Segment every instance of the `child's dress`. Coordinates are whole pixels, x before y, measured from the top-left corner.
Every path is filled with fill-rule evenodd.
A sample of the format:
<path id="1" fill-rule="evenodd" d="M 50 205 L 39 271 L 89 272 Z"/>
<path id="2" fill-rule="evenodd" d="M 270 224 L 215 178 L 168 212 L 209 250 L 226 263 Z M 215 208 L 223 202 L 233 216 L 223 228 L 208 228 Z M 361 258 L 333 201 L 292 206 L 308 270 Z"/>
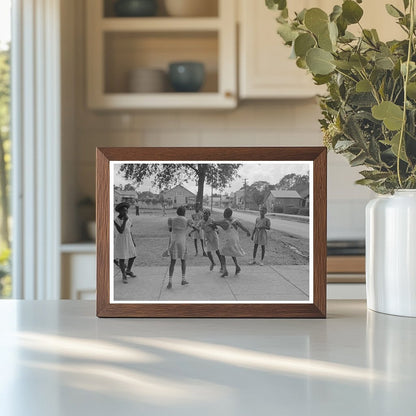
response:
<path id="1" fill-rule="evenodd" d="M 254 236 L 254 244 L 262 245 L 266 246 L 268 241 L 268 237 L 266 228 L 258 229 L 258 227 L 266 227 L 270 228 L 270 219 L 269 219 L 265 217 L 263 218 L 259 217 L 256 219 L 255 226 L 256 230 Z"/>
<path id="2" fill-rule="evenodd" d="M 193 230 L 192 233 L 191 233 L 194 239 L 197 240 L 203 239 L 203 232 L 201 231 L 200 224 L 203 219 L 203 214 L 199 211 L 200 212 L 195 212 L 191 215 L 193 223 L 192 225 L 199 230 Z"/>
<path id="3" fill-rule="evenodd" d="M 200 224 L 205 238 L 205 242 L 206 250 L 209 252 L 214 252 L 218 250 L 219 250 L 219 242 L 218 235 L 216 231 L 211 225 L 214 221 L 210 218 L 209 217 L 207 221 L 203 220 L 202 220 Z"/>
<path id="4" fill-rule="evenodd" d="M 224 230 L 223 237 L 221 240 L 221 246 L 220 251 L 221 255 L 226 256 L 237 257 L 241 257 L 245 255 L 245 253 L 240 244 L 239 234 L 238 233 L 237 226 L 238 220 L 224 220 L 229 223 L 228 228 Z"/>
<path id="5" fill-rule="evenodd" d="M 118 230 L 114 224 L 114 259 L 128 259 L 136 257 L 136 248 L 132 238 L 131 229 L 133 225 L 130 219 L 127 219 L 124 230 L 121 234 Z M 122 225 L 124 220 L 116 216 L 114 221 L 120 228 Z"/>
<path id="6" fill-rule="evenodd" d="M 186 237 L 187 227 L 191 225 L 191 220 L 187 219 L 181 215 L 176 217 L 168 219 L 168 226 L 172 229 L 171 234 L 170 240 L 169 253 L 172 259 L 180 259 L 185 260 L 187 252 L 186 241 Z"/>

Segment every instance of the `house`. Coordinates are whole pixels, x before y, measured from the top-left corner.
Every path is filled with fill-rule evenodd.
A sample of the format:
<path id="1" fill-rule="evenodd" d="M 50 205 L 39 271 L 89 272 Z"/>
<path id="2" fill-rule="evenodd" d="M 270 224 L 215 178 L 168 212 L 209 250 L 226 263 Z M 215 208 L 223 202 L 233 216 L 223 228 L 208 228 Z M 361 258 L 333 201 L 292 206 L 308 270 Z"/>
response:
<path id="1" fill-rule="evenodd" d="M 245 190 L 243 189 L 239 189 L 241 190 L 237 190 L 233 195 L 233 205 L 238 208 L 241 209 L 243 209 L 245 205 L 244 201 L 245 197 Z"/>
<path id="2" fill-rule="evenodd" d="M 128 202 L 129 204 L 133 204 L 137 198 L 137 192 L 133 190 L 126 190 L 114 189 L 114 205 L 116 205 L 121 202 Z"/>
<path id="3" fill-rule="evenodd" d="M 178 185 L 171 189 L 163 191 L 161 195 L 166 203 L 174 208 L 181 206 L 190 206 L 195 204 L 196 200 L 196 195 L 181 185 Z"/>
<path id="4" fill-rule="evenodd" d="M 307 208 L 309 207 L 309 187 L 301 190 L 299 190 L 297 191 L 301 197 L 302 199 L 302 207 Z"/>
<path id="5" fill-rule="evenodd" d="M 273 211 L 276 206 L 285 207 L 292 206 L 297 208 L 302 207 L 303 200 L 297 191 L 291 190 L 271 190 L 267 195 L 264 200 L 264 204 L 267 208 L 269 212 Z"/>

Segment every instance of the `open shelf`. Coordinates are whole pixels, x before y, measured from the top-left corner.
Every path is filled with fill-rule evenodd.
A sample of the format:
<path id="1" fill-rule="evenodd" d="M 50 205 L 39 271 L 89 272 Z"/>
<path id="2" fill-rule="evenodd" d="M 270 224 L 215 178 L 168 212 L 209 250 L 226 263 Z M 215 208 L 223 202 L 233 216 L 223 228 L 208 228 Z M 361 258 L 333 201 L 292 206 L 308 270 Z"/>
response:
<path id="1" fill-rule="evenodd" d="M 204 0 L 203 9 L 197 16 L 193 17 L 186 17 L 186 19 L 193 19 L 196 17 L 219 17 L 219 0 Z M 117 17 L 115 11 L 115 5 L 117 0 L 99 0 L 103 6 L 102 17 L 106 19 Z M 169 9 L 167 5 L 166 6 L 166 1 L 173 1 L 171 0 L 157 0 L 157 11 L 156 16 L 152 17 L 142 17 L 139 19 L 152 19 L 160 17 L 165 17 L 173 19 L 174 17 L 169 15 Z M 120 17 L 120 19 L 127 20 L 134 19 L 133 17 Z"/>
<path id="2" fill-rule="evenodd" d="M 161 7 L 157 17 L 114 17 L 112 1 L 90 0 L 86 2 L 87 14 L 87 97 L 88 107 L 92 109 L 166 109 L 170 108 L 203 109 L 224 109 L 235 108 L 237 104 L 236 33 L 236 16 L 235 3 L 228 0 L 212 0 L 218 10 L 215 16 L 191 17 L 168 17 Z M 205 77 L 203 85 L 198 92 L 186 93 L 175 92 L 168 81 L 164 87 L 129 88 L 129 77 L 132 70 L 153 69 L 165 71 L 166 81 L 170 63 L 184 61 L 200 62 L 204 65 Z M 157 91 L 153 93 L 136 93 L 139 91 Z"/>

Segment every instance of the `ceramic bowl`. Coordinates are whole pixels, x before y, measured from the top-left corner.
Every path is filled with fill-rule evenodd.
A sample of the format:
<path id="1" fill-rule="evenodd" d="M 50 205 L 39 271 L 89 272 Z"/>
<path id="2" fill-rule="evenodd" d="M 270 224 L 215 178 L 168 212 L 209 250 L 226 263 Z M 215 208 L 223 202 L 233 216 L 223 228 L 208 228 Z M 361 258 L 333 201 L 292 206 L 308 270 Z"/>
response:
<path id="1" fill-rule="evenodd" d="M 200 62 L 182 61 L 184 62 L 176 62 L 170 63 L 169 68 L 169 79 L 173 89 L 178 92 L 196 92 L 200 90 L 204 82 L 205 76 L 205 71 L 204 64 Z"/>
<path id="2" fill-rule="evenodd" d="M 123 17 L 147 17 L 156 15 L 157 9 L 157 4 L 156 0 L 118 0 L 114 5 L 114 9 L 116 16 Z"/>

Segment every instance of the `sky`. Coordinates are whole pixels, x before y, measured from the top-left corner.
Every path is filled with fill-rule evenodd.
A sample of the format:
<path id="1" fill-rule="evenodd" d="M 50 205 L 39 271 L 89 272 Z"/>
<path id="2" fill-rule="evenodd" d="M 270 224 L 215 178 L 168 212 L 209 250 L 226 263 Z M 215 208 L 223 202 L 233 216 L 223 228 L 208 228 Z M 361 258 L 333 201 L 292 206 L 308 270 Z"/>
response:
<path id="1" fill-rule="evenodd" d="M 11 14 L 10 16 L 11 0 L 0 0 L 0 48 L 6 43 L 10 41 L 11 26 Z"/>
<path id="2" fill-rule="evenodd" d="M 303 175 L 309 173 L 310 167 L 308 162 L 301 162 L 297 163 L 292 161 L 287 163 L 283 162 L 263 163 L 243 163 L 239 170 L 239 177 L 231 183 L 229 187 L 225 189 L 222 193 L 228 193 L 238 191 L 244 184 L 244 179 L 247 179 L 247 186 L 257 181 L 266 181 L 272 184 L 277 184 L 286 174 L 294 173 Z M 114 185 L 117 186 L 123 185 L 130 183 L 135 186 L 132 181 L 126 181 L 118 171 L 121 164 L 114 164 Z M 138 187 L 138 192 L 150 191 L 154 193 L 160 192 L 157 188 L 153 188 L 151 184 L 151 178 L 144 180 L 143 184 Z M 192 192 L 197 193 L 197 187 L 194 181 L 189 182 L 183 182 L 182 185 Z M 204 193 L 206 194 L 210 192 L 210 188 L 206 187 Z"/>

